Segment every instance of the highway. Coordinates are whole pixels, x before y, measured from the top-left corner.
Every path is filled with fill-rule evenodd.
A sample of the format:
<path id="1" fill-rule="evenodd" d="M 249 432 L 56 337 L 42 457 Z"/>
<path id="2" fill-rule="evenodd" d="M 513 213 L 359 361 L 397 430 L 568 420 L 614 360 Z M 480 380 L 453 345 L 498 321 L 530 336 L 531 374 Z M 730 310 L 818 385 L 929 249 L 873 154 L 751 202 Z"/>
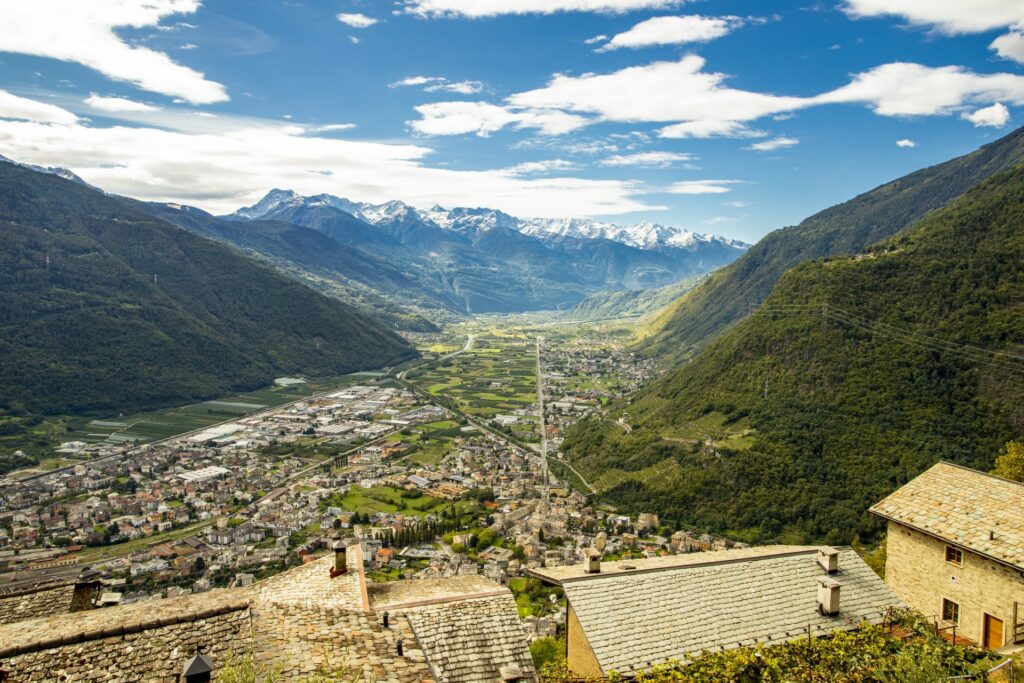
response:
<path id="1" fill-rule="evenodd" d="M 545 480 L 547 480 L 547 470 L 548 464 L 552 457 L 548 453 L 547 438 L 545 425 L 546 421 L 544 402 L 544 378 L 542 361 L 543 337 L 539 335 L 536 340 L 536 364 L 537 398 L 540 422 L 541 438 L 540 452 L 543 458 L 545 469 Z M 569 463 L 561 458 L 556 458 L 558 463 L 573 472 L 591 493 L 597 493 L 596 489 Z"/>

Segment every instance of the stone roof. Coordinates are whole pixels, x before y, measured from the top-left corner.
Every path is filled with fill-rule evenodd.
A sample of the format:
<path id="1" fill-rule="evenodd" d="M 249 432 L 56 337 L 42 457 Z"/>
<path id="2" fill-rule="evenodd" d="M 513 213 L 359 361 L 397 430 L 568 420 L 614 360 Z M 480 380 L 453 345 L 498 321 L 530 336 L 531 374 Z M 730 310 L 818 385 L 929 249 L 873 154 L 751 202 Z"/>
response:
<path id="1" fill-rule="evenodd" d="M 562 580 L 562 586 L 604 673 L 632 673 L 669 660 L 685 661 L 687 657 L 708 650 L 729 649 L 758 644 L 777 644 L 806 635 L 808 626 L 816 637 L 837 630 L 853 630 L 863 621 L 880 623 L 889 607 L 902 605 L 900 600 L 850 548 L 839 552 L 839 572 L 830 576 L 841 584 L 841 612 L 835 616 L 824 616 L 818 611 L 817 595 L 818 581 L 826 575 L 817 562 L 817 548 L 775 548 L 773 552 L 730 551 L 692 554 L 688 562 L 671 566 L 648 566 L 642 561 L 636 561 L 637 570 L 605 574 L 603 565 L 600 573 Z"/>
<path id="2" fill-rule="evenodd" d="M 332 555 L 315 560 L 257 583 L 253 587 L 259 598 L 270 602 L 314 605 L 325 608 L 370 609 L 366 593 L 366 582 L 363 572 L 362 555 L 359 545 L 354 545 L 347 551 L 346 558 L 349 573 L 331 578 L 330 571 L 335 559 Z"/>
<path id="3" fill-rule="evenodd" d="M 689 566 L 724 560 L 732 560 L 776 555 L 783 552 L 803 552 L 816 551 L 817 547 L 807 546 L 760 546 L 734 550 L 712 551 L 674 555 L 660 557 L 600 562 L 600 576 L 604 577 L 612 574 L 631 573 Z M 582 563 L 557 567 L 529 569 L 528 573 L 551 583 L 561 584 L 562 582 L 595 577 L 586 572 Z"/>
<path id="4" fill-rule="evenodd" d="M 70 613 L 57 613 L 7 624 L 0 625 L 0 660 L 18 653 L 58 646 L 92 641 L 122 634 L 127 631 L 137 632 L 155 629 L 177 623 L 193 621 L 206 615 L 248 609 L 250 598 L 244 589 L 231 589 L 164 600 L 139 602 L 117 607 Z"/>
<path id="5" fill-rule="evenodd" d="M 941 461 L 872 507 L 871 512 L 885 518 L 905 525 L 1019 569 L 1024 568 L 1024 484 L 1012 481 Z"/>
<path id="6" fill-rule="evenodd" d="M 389 582 L 369 585 L 368 589 L 370 604 L 375 610 L 392 609 L 400 607 L 409 607 L 428 603 L 441 602 L 468 597 L 508 593 L 507 589 L 480 575 L 447 578 Z"/>
<path id="7" fill-rule="evenodd" d="M 510 590 L 480 577 L 402 582 L 372 587 L 376 602 L 371 608 L 360 550 L 354 545 L 348 552 L 348 574 L 332 578 L 333 556 L 322 558 L 246 587 L 78 612 L 54 614 L 0 625 L 0 659 L 16 681 L 49 681 L 56 672 L 66 681 L 173 681 L 197 647 L 210 656 L 218 670 L 232 659 L 251 653 L 256 664 L 285 682 L 305 680 L 322 671 L 345 679 L 396 683 L 501 681 L 500 667 L 515 664 L 529 681 L 535 679 L 527 643 Z M 381 611 L 389 609 L 389 627 L 383 625 Z"/>
<path id="8" fill-rule="evenodd" d="M 423 652 L 435 678 L 440 683 L 500 683 L 503 679 L 503 672 L 514 666 L 517 679 L 536 680 L 536 674 L 512 593 L 506 589 L 501 593 L 465 600 L 442 602 L 413 607 L 403 611 Z"/>
<path id="9" fill-rule="evenodd" d="M 5 593 L 0 593 L 0 624 L 7 624 L 31 618 L 70 611 L 75 589 L 74 583 L 34 590 Z"/>

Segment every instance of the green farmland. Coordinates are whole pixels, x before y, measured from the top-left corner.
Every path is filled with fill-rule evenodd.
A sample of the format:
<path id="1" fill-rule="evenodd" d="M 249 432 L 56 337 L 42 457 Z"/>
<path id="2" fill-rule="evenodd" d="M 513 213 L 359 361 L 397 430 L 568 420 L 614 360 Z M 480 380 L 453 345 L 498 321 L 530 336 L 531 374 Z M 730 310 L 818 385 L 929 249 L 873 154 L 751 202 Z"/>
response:
<path id="1" fill-rule="evenodd" d="M 534 338 L 525 335 L 499 334 L 492 331 L 477 337 L 471 351 L 451 358 L 441 363 L 410 372 L 407 379 L 432 394 L 449 398 L 466 414 L 489 420 L 499 415 L 509 415 L 515 411 L 530 410 L 529 414 L 519 416 L 519 423 L 512 426 L 512 431 L 525 440 L 539 439 L 537 418 L 532 410 L 536 397 L 536 359 Z"/>

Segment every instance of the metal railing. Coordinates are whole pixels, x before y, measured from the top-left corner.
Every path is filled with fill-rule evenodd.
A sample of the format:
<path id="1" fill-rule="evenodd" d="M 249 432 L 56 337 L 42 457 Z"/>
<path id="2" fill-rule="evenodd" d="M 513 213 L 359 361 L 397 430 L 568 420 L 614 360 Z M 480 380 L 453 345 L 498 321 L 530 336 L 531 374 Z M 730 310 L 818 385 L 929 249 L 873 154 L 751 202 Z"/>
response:
<path id="1" fill-rule="evenodd" d="M 983 672 L 969 675 L 954 676 L 947 679 L 949 682 L 958 681 L 977 681 L 983 683 L 1016 683 L 1014 660 L 1010 658 L 996 666 Z"/>

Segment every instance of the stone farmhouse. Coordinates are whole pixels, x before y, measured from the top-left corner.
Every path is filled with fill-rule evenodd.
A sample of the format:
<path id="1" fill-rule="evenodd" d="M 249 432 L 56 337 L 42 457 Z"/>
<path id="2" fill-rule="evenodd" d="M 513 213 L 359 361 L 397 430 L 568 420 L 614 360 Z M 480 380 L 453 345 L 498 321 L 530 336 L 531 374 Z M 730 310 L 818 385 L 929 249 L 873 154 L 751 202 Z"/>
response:
<path id="1" fill-rule="evenodd" d="M 957 629 L 957 634 L 993 650 L 1024 643 L 1024 484 L 944 462 L 940 462 L 871 508 L 871 512 L 888 521 L 886 581 L 908 605 Z"/>
<path id="2" fill-rule="evenodd" d="M 0 680 L 19 681 L 142 681 L 158 683 L 189 683 L 212 679 L 229 663 L 249 657 L 266 672 L 276 672 L 280 681 L 304 681 L 321 671 L 343 672 L 345 680 L 456 683 L 508 683 L 536 681 L 536 674 L 511 591 L 479 576 L 373 584 L 365 579 L 361 548 L 355 545 L 246 587 L 135 603 L 114 607 L 71 611 L 75 587 L 61 587 L 49 611 L 32 595 L 12 595 L 0 600 L 0 614 L 10 615 L 0 629 Z M 38 606 L 34 616 L 29 613 L 28 604 Z"/>
<path id="3" fill-rule="evenodd" d="M 626 676 L 672 660 L 682 663 L 702 652 L 781 643 L 797 638 L 825 636 L 837 630 L 854 630 L 863 622 L 881 623 L 890 609 L 903 603 L 852 549 L 782 546 L 770 546 L 601 563 L 595 552 L 583 565 L 529 570 L 534 577 L 563 588 L 567 598 L 567 656 L 570 670 L 579 677 L 606 677 L 613 671 Z"/>

